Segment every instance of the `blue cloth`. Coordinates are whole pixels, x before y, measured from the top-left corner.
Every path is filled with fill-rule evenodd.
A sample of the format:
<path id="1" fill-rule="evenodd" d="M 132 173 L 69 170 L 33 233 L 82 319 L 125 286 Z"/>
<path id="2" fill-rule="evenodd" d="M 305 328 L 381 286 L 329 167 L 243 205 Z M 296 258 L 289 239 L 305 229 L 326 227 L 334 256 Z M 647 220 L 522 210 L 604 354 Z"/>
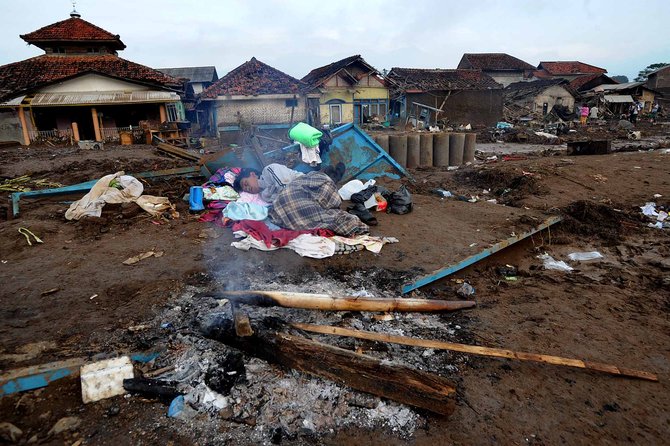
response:
<path id="1" fill-rule="evenodd" d="M 268 216 L 268 208 L 259 204 L 251 203 L 245 203 L 231 202 L 226 207 L 223 212 L 224 217 L 226 217 L 236 221 L 245 220 L 254 220 L 258 221 L 265 220 Z"/>

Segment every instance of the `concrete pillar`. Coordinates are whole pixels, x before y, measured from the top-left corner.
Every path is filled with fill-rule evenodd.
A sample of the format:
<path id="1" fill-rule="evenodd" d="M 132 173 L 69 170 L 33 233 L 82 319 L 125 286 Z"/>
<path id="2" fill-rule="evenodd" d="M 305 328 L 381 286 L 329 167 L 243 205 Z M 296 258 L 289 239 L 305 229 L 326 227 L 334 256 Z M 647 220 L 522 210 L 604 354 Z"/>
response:
<path id="1" fill-rule="evenodd" d="M 159 108 L 160 122 L 162 123 L 167 121 L 167 116 L 165 104 L 159 104 Z"/>
<path id="2" fill-rule="evenodd" d="M 463 158 L 464 163 L 473 163 L 475 159 L 476 139 L 476 133 L 468 133 L 465 135 L 464 156 L 464 160 Z"/>
<path id="3" fill-rule="evenodd" d="M 407 136 L 407 168 L 415 168 L 419 166 L 420 160 L 420 136 L 417 134 L 411 134 Z"/>
<path id="4" fill-rule="evenodd" d="M 389 151 L 389 135 L 377 135 L 376 140 L 377 144 L 386 152 L 388 153 Z"/>
<path id="5" fill-rule="evenodd" d="M 99 121 L 97 112 L 96 108 L 91 108 L 93 123 L 95 136 L 95 140 L 98 141 L 102 141 L 102 137 L 100 129 Z"/>
<path id="6" fill-rule="evenodd" d="M 434 153 L 433 165 L 436 167 L 447 167 L 449 164 L 449 154 L 450 150 L 449 143 L 449 133 L 436 133 L 433 138 L 433 155 Z"/>
<path id="7" fill-rule="evenodd" d="M 79 132 L 78 125 L 76 122 L 72 122 L 71 127 L 72 125 L 73 137 L 74 141 L 76 142 L 80 141 L 80 137 Z"/>
<path id="8" fill-rule="evenodd" d="M 19 110 L 19 118 L 22 128 L 23 144 L 27 147 L 30 143 L 30 138 L 27 125 L 24 108 L 20 107 Z"/>
<path id="9" fill-rule="evenodd" d="M 419 165 L 422 167 L 433 167 L 433 133 L 424 133 L 420 135 L 420 160 Z"/>
<path id="10" fill-rule="evenodd" d="M 461 166 L 463 163 L 464 150 L 465 138 L 465 134 L 461 133 L 451 133 L 449 139 L 449 166 Z"/>
<path id="11" fill-rule="evenodd" d="M 406 135 L 389 135 L 389 152 L 391 156 L 400 166 L 405 167 L 407 166 L 407 139 Z"/>

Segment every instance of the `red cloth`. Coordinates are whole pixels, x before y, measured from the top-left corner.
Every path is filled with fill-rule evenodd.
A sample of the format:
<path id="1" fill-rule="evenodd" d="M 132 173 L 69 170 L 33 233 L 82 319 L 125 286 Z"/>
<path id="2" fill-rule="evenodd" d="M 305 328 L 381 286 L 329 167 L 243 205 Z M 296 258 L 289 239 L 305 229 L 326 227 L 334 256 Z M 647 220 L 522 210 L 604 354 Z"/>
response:
<path id="1" fill-rule="evenodd" d="M 279 247 L 284 246 L 300 235 L 305 234 L 309 234 L 326 237 L 331 237 L 335 235 L 334 231 L 319 228 L 310 230 L 302 230 L 298 231 L 286 229 L 281 229 L 273 231 L 268 228 L 266 224 L 261 221 L 247 220 L 242 220 L 233 224 L 232 228 L 233 232 L 242 231 L 248 234 L 257 240 L 263 241 L 267 247 Z"/>

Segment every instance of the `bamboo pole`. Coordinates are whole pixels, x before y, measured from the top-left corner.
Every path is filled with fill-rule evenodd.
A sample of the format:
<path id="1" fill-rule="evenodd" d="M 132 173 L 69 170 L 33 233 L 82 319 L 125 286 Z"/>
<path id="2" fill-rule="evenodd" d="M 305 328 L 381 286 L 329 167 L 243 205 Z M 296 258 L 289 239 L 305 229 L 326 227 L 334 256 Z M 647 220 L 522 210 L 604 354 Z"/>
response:
<path id="1" fill-rule="evenodd" d="M 278 306 L 290 308 L 337 311 L 424 312 L 452 311 L 461 309 L 474 307 L 477 303 L 473 301 L 456 301 L 398 298 L 367 298 L 351 296 L 334 296 L 322 294 L 270 291 L 250 291 L 225 291 L 216 293 L 215 298 L 219 299 L 224 298 L 243 304 L 262 306 Z"/>
<path id="2" fill-rule="evenodd" d="M 498 357 L 551 364 L 598 371 L 616 375 L 624 376 L 658 382 L 658 376 L 649 372 L 619 367 L 613 365 L 601 363 L 541 354 L 518 352 L 505 349 L 493 348 L 433 340 L 428 340 L 349 329 L 339 327 L 297 323 L 292 325 L 296 328 L 310 332 L 357 338 L 406 345 L 455 351 L 491 357 Z"/>

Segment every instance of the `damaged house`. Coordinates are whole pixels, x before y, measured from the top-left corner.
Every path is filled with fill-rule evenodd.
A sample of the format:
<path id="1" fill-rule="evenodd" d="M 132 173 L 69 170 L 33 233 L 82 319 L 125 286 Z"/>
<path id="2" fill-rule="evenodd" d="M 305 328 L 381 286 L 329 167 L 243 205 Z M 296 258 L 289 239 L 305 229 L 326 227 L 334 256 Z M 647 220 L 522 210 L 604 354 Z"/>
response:
<path id="1" fill-rule="evenodd" d="M 365 61 L 360 55 L 355 55 L 312 70 L 301 80 L 312 88 L 318 90 L 321 94 L 319 105 L 320 118 L 322 123 L 334 126 L 344 123 L 352 122 L 359 125 L 370 120 L 385 121 L 388 113 L 389 97 L 389 91 L 385 81 L 379 72 Z"/>
<path id="2" fill-rule="evenodd" d="M 659 93 L 657 99 L 660 104 L 667 110 L 670 105 L 670 64 L 649 74 L 646 83 L 646 87 Z"/>
<path id="3" fill-rule="evenodd" d="M 505 87 L 512 83 L 524 81 L 533 77 L 533 73 L 536 68 L 532 65 L 522 60 L 505 53 L 465 53 L 462 57 L 457 67 L 459 69 L 471 69 L 480 70 Z"/>
<path id="4" fill-rule="evenodd" d="M 541 118 L 550 113 L 554 106 L 563 106 L 572 111 L 575 105 L 575 96 L 567 81 L 560 79 L 545 79 L 528 82 L 520 82 L 512 83 L 504 89 L 504 113 L 506 121 L 528 120 L 536 118 Z"/>
<path id="5" fill-rule="evenodd" d="M 596 87 L 585 93 L 588 98 L 595 98 L 596 103 L 615 116 L 627 115 L 629 108 L 636 100 L 642 103 L 644 111 L 650 112 L 656 97 L 656 92 L 648 88 L 643 81 L 616 84 L 604 84 Z"/>
<path id="6" fill-rule="evenodd" d="M 386 77 L 393 83 L 392 104 L 392 113 L 403 122 L 423 122 L 430 125 L 445 119 L 452 123 L 490 126 L 501 120 L 503 107 L 503 86 L 480 70 L 452 69 L 419 69 L 393 67 Z"/>
<path id="7" fill-rule="evenodd" d="M 204 66 L 202 67 L 191 67 L 159 68 L 158 70 L 167 75 L 184 82 L 182 101 L 184 106 L 186 119 L 192 124 L 191 129 L 196 130 L 201 127 L 201 123 L 207 124 L 207 118 L 203 110 L 196 110 L 197 96 L 219 79 L 215 66 Z"/>
<path id="8" fill-rule="evenodd" d="M 17 141 L 26 145 L 42 141 L 117 140 L 120 132 L 139 127 L 140 121 L 150 120 L 163 122 L 180 120 L 181 104 L 179 94 L 180 82 L 154 69 L 120 58 L 116 53 L 126 47 L 119 37 L 82 19 L 75 10 L 68 19 L 52 24 L 19 37 L 43 50 L 46 54 L 0 67 L 0 141 Z"/>
<path id="9" fill-rule="evenodd" d="M 262 129 L 287 129 L 293 124 L 301 121 L 310 122 L 307 116 L 318 116 L 318 103 L 319 93 L 301 81 L 270 66 L 253 58 L 228 73 L 202 92 L 200 96 L 200 106 L 208 111 L 209 125 L 218 132 L 237 132 L 251 126 Z"/>

